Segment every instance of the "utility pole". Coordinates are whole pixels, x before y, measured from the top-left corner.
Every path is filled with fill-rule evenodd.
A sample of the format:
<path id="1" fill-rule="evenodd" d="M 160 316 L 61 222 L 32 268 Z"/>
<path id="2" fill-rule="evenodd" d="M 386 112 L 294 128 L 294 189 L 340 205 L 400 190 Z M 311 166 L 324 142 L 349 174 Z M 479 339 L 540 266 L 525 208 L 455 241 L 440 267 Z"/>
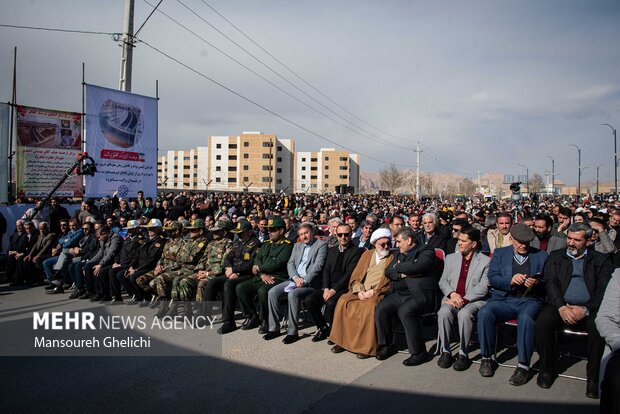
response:
<path id="1" fill-rule="evenodd" d="M 554 159 L 550 156 L 545 156 L 550 159 L 552 163 L 551 176 L 551 187 L 552 195 L 555 195 L 555 178 Z"/>
<path id="2" fill-rule="evenodd" d="M 604 125 L 608 126 L 611 128 L 614 140 L 614 185 L 615 193 L 617 196 L 618 192 L 618 164 L 617 143 L 617 132 L 613 125 L 607 124 L 601 124 Z"/>
<path id="3" fill-rule="evenodd" d="M 596 193 L 598 196 L 599 192 L 599 171 L 600 167 L 604 165 L 605 164 L 601 164 L 596 167 Z"/>
<path id="4" fill-rule="evenodd" d="M 482 193 L 482 190 L 480 178 L 480 172 L 481 171 L 477 170 L 477 174 L 478 188 L 478 192 Z"/>
<path id="5" fill-rule="evenodd" d="M 420 143 L 418 140 L 416 148 L 414 151 L 416 152 L 416 200 L 420 200 L 420 153 L 424 151 L 420 148 Z"/>
<path id="6" fill-rule="evenodd" d="M 133 24 L 134 18 L 134 0 L 125 0 L 124 24 L 124 28 L 122 40 L 122 50 L 120 71 L 119 90 L 129 92 L 131 91 L 132 71 L 132 61 L 134 42 Z"/>

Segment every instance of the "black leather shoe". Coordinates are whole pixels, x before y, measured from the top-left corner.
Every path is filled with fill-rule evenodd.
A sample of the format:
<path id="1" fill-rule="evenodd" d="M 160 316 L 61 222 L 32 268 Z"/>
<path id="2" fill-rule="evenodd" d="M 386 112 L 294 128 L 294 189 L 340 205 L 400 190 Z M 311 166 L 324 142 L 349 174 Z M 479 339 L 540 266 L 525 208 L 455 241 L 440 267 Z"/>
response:
<path id="1" fill-rule="evenodd" d="M 331 349 L 331 352 L 337 354 L 337 353 L 341 353 L 345 351 L 345 349 L 338 345 L 334 345 Z"/>
<path id="2" fill-rule="evenodd" d="M 588 398 L 599 399 L 599 383 L 592 380 L 587 380 L 586 395 Z"/>
<path id="3" fill-rule="evenodd" d="M 371 356 L 366 354 L 358 353 L 356 356 L 357 359 L 367 359 L 371 357 Z"/>
<path id="4" fill-rule="evenodd" d="M 269 331 L 268 325 L 267 321 L 264 321 L 262 322 L 261 323 L 257 333 L 261 334 L 267 334 Z"/>
<path id="5" fill-rule="evenodd" d="M 479 370 L 481 376 L 484 377 L 492 377 L 494 374 L 495 370 L 497 367 L 497 363 L 489 358 L 486 358 L 482 359 L 481 364 Z"/>
<path id="6" fill-rule="evenodd" d="M 300 336 L 297 334 L 293 335 L 287 335 L 283 338 L 282 342 L 285 344 L 291 344 L 299 340 Z"/>
<path id="7" fill-rule="evenodd" d="M 243 330 L 247 330 L 254 329 L 260 326 L 260 320 L 257 314 L 253 314 L 242 326 L 241 329 Z"/>
<path id="8" fill-rule="evenodd" d="M 92 302 L 96 302 L 100 301 L 103 297 L 104 296 L 98 294 L 90 298 L 91 303 Z"/>
<path id="9" fill-rule="evenodd" d="M 459 354 L 457 359 L 454 361 L 453 368 L 456 371 L 464 371 L 468 369 L 471 365 L 471 361 L 467 356 L 460 354 Z"/>
<path id="10" fill-rule="evenodd" d="M 447 369 L 451 367 L 454 362 L 454 359 L 451 353 L 447 352 L 442 352 L 440 357 L 437 361 L 437 365 L 442 368 Z"/>
<path id="11" fill-rule="evenodd" d="M 161 302 L 161 300 L 157 297 L 156 297 L 150 302 L 149 307 L 150 309 L 154 309 L 160 306 Z"/>
<path id="12" fill-rule="evenodd" d="M 91 299 L 91 297 L 95 297 L 92 295 L 95 295 L 87 291 L 83 291 L 85 292 L 80 296 L 79 295 L 78 299 L 86 300 L 87 299 Z"/>
<path id="13" fill-rule="evenodd" d="M 537 385 L 542 388 L 549 389 L 553 383 L 555 379 L 555 376 L 550 372 L 541 370 L 538 375 L 537 378 Z"/>
<path id="14" fill-rule="evenodd" d="M 311 342 L 318 342 L 326 339 L 329 337 L 330 329 L 327 325 L 317 331 L 313 337 Z"/>
<path id="15" fill-rule="evenodd" d="M 110 296 L 103 296 L 100 300 L 101 303 L 105 303 L 110 302 L 112 301 L 112 297 Z"/>
<path id="16" fill-rule="evenodd" d="M 49 294 L 58 294 L 65 293 L 65 291 L 62 285 L 58 285 L 52 290 L 47 291 L 46 293 Z"/>
<path id="17" fill-rule="evenodd" d="M 49 284 L 51 285 L 48 285 L 43 289 L 47 290 L 51 290 L 56 288 L 58 286 L 54 284 Z"/>
<path id="18" fill-rule="evenodd" d="M 114 306 L 123 305 L 124 303 L 122 299 L 114 298 L 113 299 L 105 303 L 106 306 Z"/>
<path id="19" fill-rule="evenodd" d="M 280 336 L 280 332 L 272 331 L 268 331 L 263 337 L 264 340 L 271 340 L 276 338 Z"/>
<path id="20" fill-rule="evenodd" d="M 408 358 L 403 361 L 403 365 L 408 366 L 417 366 L 422 364 L 430 360 L 430 355 L 426 352 L 421 352 L 421 353 L 414 355 L 412 355 Z"/>
<path id="21" fill-rule="evenodd" d="M 224 322 L 217 331 L 218 334 L 226 334 L 234 331 L 237 329 L 236 324 L 228 322 Z"/>
<path id="22" fill-rule="evenodd" d="M 139 307 L 146 307 L 150 305 L 150 301 L 148 301 L 145 299 L 144 299 L 139 303 Z"/>
<path id="23" fill-rule="evenodd" d="M 519 386 L 523 385 L 527 383 L 529 379 L 529 370 L 519 367 L 517 367 L 514 372 L 512 376 L 510 377 L 509 382 L 510 384 L 515 386 Z"/>
<path id="24" fill-rule="evenodd" d="M 385 360 L 394 355 L 398 352 L 397 351 L 393 346 L 387 345 L 381 345 L 378 350 L 377 352 L 376 359 L 381 361 Z"/>
<path id="25" fill-rule="evenodd" d="M 69 298 L 72 299 L 76 299 L 80 297 L 86 293 L 86 291 L 82 290 L 76 290 L 71 294 Z"/>
<path id="26" fill-rule="evenodd" d="M 168 313 L 170 306 L 170 302 L 166 300 L 165 300 L 161 302 L 161 306 L 159 310 L 156 314 L 155 317 L 158 318 L 163 318 Z"/>
<path id="27" fill-rule="evenodd" d="M 336 344 L 332 341 L 330 340 L 328 340 L 327 343 L 327 345 L 331 346 Z"/>
<path id="28" fill-rule="evenodd" d="M 135 305 L 139 303 L 139 300 L 135 297 L 137 296 L 133 296 L 133 297 L 129 299 L 126 303 L 129 305 Z"/>

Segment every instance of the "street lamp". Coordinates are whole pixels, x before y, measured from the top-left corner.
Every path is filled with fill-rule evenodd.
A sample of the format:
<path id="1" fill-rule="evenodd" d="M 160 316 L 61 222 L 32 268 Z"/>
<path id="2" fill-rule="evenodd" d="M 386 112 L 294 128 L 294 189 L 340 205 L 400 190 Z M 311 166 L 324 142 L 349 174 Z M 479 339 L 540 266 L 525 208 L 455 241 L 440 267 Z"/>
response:
<path id="1" fill-rule="evenodd" d="M 617 152 L 617 139 L 616 130 L 612 125 L 604 123 L 606 124 L 601 124 L 601 125 L 605 125 L 610 127 L 612 129 L 612 133 L 614 138 L 614 183 L 615 193 L 617 196 L 618 192 L 618 178 L 617 169 L 618 165 Z"/>
<path id="2" fill-rule="evenodd" d="M 581 164 L 581 150 L 577 145 L 573 144 L 569 144 L 569 146 L 572 146 L 576 148 L 578 152 L 578 184 L 577 193 L 579 197 L 581 194 L 581 169 L 582 171 Z"/>
<path id="3" fill-rule="evenodd" d="M 526 188 L 528 195 L 529 193 L 529 171 L 528 167 L 522 164 L 517 164 L 521 167 L 525 168 L 526 172 Z"/>
<path id="4" fill-rule="evenodd" d="M 600 167 L 604 165 L 605 164 L 601 164 L 596 167 L 596 193 L 598 196 L 599 192 L 599 171 Z"/>
<path id="5" fill-rule="evenodd" d="M 550 156 L 545 156 L 550 159 L 552 163 L 552 167 L 551 174 L 552 175 L 551 180 L 551 184 L 552 195 L 555 195 L 555 176 L 554 163 L 554 159 Z"/>

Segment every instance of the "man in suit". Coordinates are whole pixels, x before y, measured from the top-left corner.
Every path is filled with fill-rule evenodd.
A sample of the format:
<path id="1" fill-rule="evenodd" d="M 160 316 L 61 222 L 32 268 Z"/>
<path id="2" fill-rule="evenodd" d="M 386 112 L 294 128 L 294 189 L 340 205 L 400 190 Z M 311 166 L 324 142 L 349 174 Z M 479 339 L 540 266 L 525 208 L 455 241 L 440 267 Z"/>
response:
<path id="1" fill-rule="evenodd" d="M 544 305 L 536 322 L 536 333 L 537 349 L 540 356 L 541 368 L 536 383 L 543 388 L 550 388 L 555 378 L 554 363 L 557 355 L 555 336 L 555 330 L 573 327 L 588 332 L 588 354 L 586 395 L 591 398 L 598 398 L 599 364 L 603 353 L 604 343 L 596 327 L 595 321 L 605 290 L 614 270 L 613 262 L 609 256 L 587 248 L 587 243 L 594 230 L 586 223 L 573 223 L 568 228 L 566 242 L 568 246 L 566 250 L 553 252 L 549 257 L 545 270 L 547 301 Z"/>
<path id="2" fill-rule="evenodd" d="M 368 249 L 374 248 L 370 241 L 371 236 L 374 230 L 374 226 L 372 222 L 365 220 L 360 224 L 361 232 L 361 236 L 357 237 L 352 240 L 352 244 L 358 247 Z"/>
<path id="3" fill-rule="evenodd" d="M 429 355 L 426 350 L 422 334 L 420 315 L 433 311 L 438 290 L 438 265 L 433 249 L 423 244 L 416 244 L 414 232 L 411 228 L 406 227 L 399 230 L 396 237 L 399 254 L 387 268 L 385 274 L 392 284 L 391 291 L 377 306 L 375 313 L 375 323 L 378 341 L 377 360 L 385 360 L 397 352 L 393 344 L 394 317 L 398 316 L 404 328 L 408 346 L 411 356 L 402 363 L 407 366 L 419 365 L 429 360 Z"/>
<path id="4" fill-rule="evenodd" d="M 312 339 L 314 343 L 328 338 L 336 305 L 340 296 L 348 290 L 348 284 L 352 273 L 364 250 L 351 242 L 352 232 L 350 225 L 342 224 L 337 229 L 338 245 L 328 250 L 324 268 L 322 272 L 322 288 L 314 291 L 304 299 L 304 305 L 311 315 L 318 330 Z M 320 310 L 325 305 L 324 315 Z"/>
<path id="5" fill-rule="evenodd" d="M 483 377 L 493 377 L 497 362 L 491 359 L 495 345 L 495 323 L 517 319 L 517 332 L 518 366 L 508 382 L 513 386 L 524 385 L 529 379 L 529 368 L 534 346 L 535 320 L 540 310 L 544 289 L 542 281 L 544 268 L 547 258 L 547 253 L 529 246 L 534 237 L 534 232 L 525 224 L 515 224 L 510 229 L 512 246 L 495 249 L 490 265 L 488 276 L 491 289 L 491 297 L 479 312 L 477 325 L 482 358 L 480 373 Z"/>
<path id="6" fill-rule="evenodd" d="M 438 220 L 436 215 L 432 213 L 425 213 L 422 218 L 423 231 L 420 234 L 418 238 L 417 244 L 425 245 L 432 248 L 438 248 L 445 251 L 446 247 L 447 239 L 446 235 L 440 231 L 437 221 Z"/>
<path id="7" fill-rule="evenodd" d="M 446 243 L 446 247 L 445 254 L 447 255 L 458 252 L 458 242 L 460 233 L 463 228 L 469 225 L 466 219 L 457 218 L 452 221 L 451 226 L 451 237 Z M 478 247 L 481 247 L 480 243 L 478 243 Z"/>
<path id="8" fill-rule="evenodd" d="M 468 348 L 477 313 L 486 303 L 485 299 L 488 291 L 488 271 L 490 258 L 476 251 L 480 243 L 480 231 L 471 226 L 466 226 L 459 230 L 458 243 L 458 252 L 450 254 L 446 256 L 443 274 L 439 282 L 439 286 L 445 298 L 438 312 L 438 327 L 439 345 L 442 353 L 437 364 L 442 368 L 448 368 L 452 366 L 457 371 L 464 371 L 472 364 L 468 356 Z M 453 323 L 456 317 L 458 321 L 460 344 L 458 357 L 455 362 L 450 349 L 450 339 Z"/>
<path id="9" fill-rule="evenodd" d="M 540 215 L 534 221 L 534 230 L 536 237 L 532 242 L 531 246 L 550 253 L 556 250 L 562 250 L 566 248 L 566 242 L 565 238 L 561 238 L 556 236 L 552 236 L 551 232 L 553 227 L 553 219 L 547 215 Z"/>
<path id="10" fill-rule="evenodd" d="M 282 317 L 280 310 L 279 298 L 286 293 L 288 302 L 288 317 L 287 334 L 283 341 L 286 345 L 299 340 L 298 329 L 298 315 L 299 301 L 312 293 L 321 283 L 320 277 L 327 255 L 327 243 L 314 237 L 314 225 L 306 222 L 301 224 L 298 229 L 299 242 L 294 245 L 287 266 L 289 279 L 273 287 L 268 294 L 269 318 L 269 332 L 265 334 L 264 339 L 270 340 L 280 336 L 280 321 Z"/>

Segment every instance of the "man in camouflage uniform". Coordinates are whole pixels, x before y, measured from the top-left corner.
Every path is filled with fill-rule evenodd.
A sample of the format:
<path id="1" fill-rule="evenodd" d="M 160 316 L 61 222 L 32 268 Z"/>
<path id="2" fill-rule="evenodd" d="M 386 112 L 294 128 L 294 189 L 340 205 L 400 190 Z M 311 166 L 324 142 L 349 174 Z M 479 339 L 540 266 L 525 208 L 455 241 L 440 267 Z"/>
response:
<path id="1" fill-rule="evenodd" d="M 252 225 L 246 220 L 239 220 L 236 227 L 230 232 L 239 236 L 233 243 L 231 250 L 224 260 L 224 274 L 213 278 L 208 281 L 205 288 L 204 300 L 208 303 L 214 302 L 217 298 L 218 292 L 223 292 L 222 326 L 218 329 L 218 333 L 225 334 L 233 331 L 237 329 L 234 318 L 234 314 L 237 297 L 236 296 L 236 286 L 239 284 L 248 280 L 252 277 L 252 268 L 254 259 L 261 245 L 261 243 L 252 230 Z"/>
<path id="2" fill-rule="evenodd" d="M 179 300 L 186 302 L 193 300 L 195 294 L 197 302 L 203 302 L 204 296 L 204 289 L 208 281 L 213 278 L 223 274 L 224 270 L 224 260 L 226 256 L 230 251 L 232 244 L 231 240 L 226 237 L 227 233 L 227 224 L 223 221 L 218 221 L 214 226 L 209 229 L 214 239 L 207 246 L 204 254 L 194 270 L 194 274 L 185 277 L 179 281 L 178 288 Z M 185 310 L 186 316 L 191 316 L 191 312 L 188 305 Z M 203 306 L 200 312 L 206 315 L 206 306 Z"/>
<path id="3" fill-rule="evenodd" d="M 241 328 L 246 330 L 255 328 L 260 325 L 259 333 L 264 334 L 268 332 L 268 291 L 277 284 L 283 282 L 288 279 L 287 263 L 293 250 L 293 243 L 285 237 L 285 224 L 282 218 L 276 216 L 268 220 L 267 228 L 270 238 L 264 242 L 256 255 L 252 269 L 254 275 L 251 279 L 237 285 L 236 292 L 243 312 L 247 319 Z M 258 296 L 259 307 L 257 315 L 254 305 L 254 296 Z"/>
<path id="4" fill-rule="evenodd" d="M 181 238 L 182 230 L 182 226 L 179 222 L 175 221 L 168 226 L 163 228 L 166 233 L 169 237 L 164 245 L 162 253 L 155 267 L 152 271 L 146 273 L 139 276 L 135 279 L 135 284 L 148 295 L 153 295 L 153 299 L 151 302 L 151 308 L 156 308 L 159 304 L 160 297 L 157 292 L 157 287 L 155 283 L 155 279 L 164 272 L 174 270 L 179 268 L 180 264 L 177 265 L 178 254 L 184 243 Z"/>
<path id="5" fill-rule="evenodd" d="M 194 269 L 202 256 L 206 247 L 206 243 L 204 231 L 204 220 L 200 219 L 196 219 L 191 226 L 186 227 L 190 234 L 190 239 L 184 243 L 178 253 L 176 264 L 174 270 L 166 270 L 155 279 L 158 295 L 162 303 L 162 305 L 156 317 L 162 317 L 165 315 L 172 316 L 176 315 L 179 300 L 178 285 L 183 278 L 194 273 Z M 172 300 L 172 304 L 166 300 L 168 297 L 168 286 L 172 285 L 170 296 Z"/>

